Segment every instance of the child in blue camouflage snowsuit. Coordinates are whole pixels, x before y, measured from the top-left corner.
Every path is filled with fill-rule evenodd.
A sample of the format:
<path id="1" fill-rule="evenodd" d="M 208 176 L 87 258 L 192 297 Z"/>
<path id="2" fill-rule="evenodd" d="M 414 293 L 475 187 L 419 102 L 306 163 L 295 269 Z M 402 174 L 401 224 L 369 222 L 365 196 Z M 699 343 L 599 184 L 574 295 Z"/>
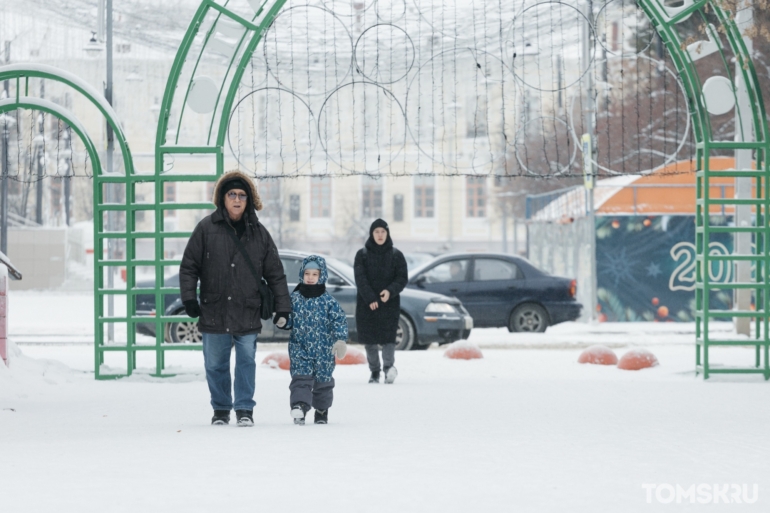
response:
<path id="1" fill-rule="evenodd" d="M 306 414 L 311 407 L 315 408 L 314 423 L 325 425 L 328 421 L 328 411 L 333 399 L 335 356 L 341 358 L 345 356 L 348 331 L 346 315 L 338 303 L 325 289 L 327 274 L 325 259 L 316 255 L 312 255 L 304 259 L 299 275 L 299 283 L 291 295 L 292 311 L 289 323 L 291 330 L 289 346 L 291 380 L 290 389 L 291 414 L 296 424 L 304 424 Z"/>

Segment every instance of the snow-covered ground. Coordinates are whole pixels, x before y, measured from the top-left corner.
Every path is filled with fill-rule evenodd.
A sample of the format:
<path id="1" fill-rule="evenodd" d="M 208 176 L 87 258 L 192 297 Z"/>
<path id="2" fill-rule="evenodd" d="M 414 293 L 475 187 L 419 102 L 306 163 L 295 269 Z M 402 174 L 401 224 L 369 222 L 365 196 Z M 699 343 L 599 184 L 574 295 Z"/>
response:
<path id="1" fill-rule="evenodd" d="M 444 348 L 397 354 L 399 378 L 393 386 L 366 384 L 368 372 L 365 365 L 336 367 L 335 401 L 328 426 L 293 426 L 288 412 L 288 371 L 258 366 L 255 428 L 212 428 L 201 353 L 172 354 L 168 362 L 178 373 L 176 378 L 156 379 L 140 374 L 124 380 L 98 382 L 93 379 L 93 350 L 87 343 L 92 309 L 88 295 L 31 292 L 12 294 L 10 337 L 18 341 L 10 369 L 0 365 L 0 512 L 212 512 L 216 511 L 441 512 L 500 511 L 535 512 L 770 511 L 770 407 L 770 385 L 760 377 L 717 376 L 706 382 L 694 376 L 693 326 L 684 324 L 561 325 L 540 336 L 516 336 L 501 330 L 475 330 L 471 339 L 485 351 L 483 360 L 461 361 L 443 358 Z M 659 358 L 659 367 L 636 372 L 576 363 L 582 346 L 597 343 L 614 346 L 619 356 L 632 346 L 647 348 Z M 756 482 L 759 500 L 752 504 L 699 504 L 685 496 L 666 505 L 669 487 L 748 485 L 750 500 Z M 733 347 L 714 354 L 721 363 L 746 365 L 753 361 L 752 351 Z M 285 345 L 261 344 L 257 361 Z"/>

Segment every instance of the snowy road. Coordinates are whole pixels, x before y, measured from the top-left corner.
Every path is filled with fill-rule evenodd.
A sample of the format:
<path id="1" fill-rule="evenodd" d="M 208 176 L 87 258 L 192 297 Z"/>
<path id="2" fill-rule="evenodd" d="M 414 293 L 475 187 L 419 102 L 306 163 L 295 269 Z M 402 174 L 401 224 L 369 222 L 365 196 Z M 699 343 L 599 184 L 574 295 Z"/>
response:
<path id="1" fill-rule="evenodd" d="M 539 337 L 547 349 L 526 349 L 528 343 L 498 330 L 475 330 L 474 339 L 484 348 L 484 360 L 458 361 L 443 358 L 443 349 L 397 354 L 398 380 L 393 386 L 366 384 L 366 366 L 338 366 L 335 403 L 327 426 L 293 426 L 288 413 L 289 372 L 258 366 L 255 428 L 212 428 L 200 353 L 175 354 L 169 362 L 180 374 L 164 381 L 143 376 L 108 382 L 93 381 L 91 347 L 64 343 L 22 346 L 10 369 L 0 368 L 0 511 L 5 512 L 275 512 L 497 512 L 612 513 L 672 511 L 770 511 L 770 442 L 770 386 L 759 377 L 718 377 L 707 382 L 693 376 L 693 349 L 688 326 L 576 326 Z M 752 504 L 659 503 L 654 493 L 650 504 L 643 486 L 650 483 L 686 487 L 702 484 L 759 484 L 758 501 Z M 576 364 L 580 350 L 568 345 L 575 340 L 644 346 L 656 353 L 661 366 L 637 372 Z M 719 356 L 726 365 L 752 362 L 752 351 L 726 348 Z M 260 345 L 258 361 L 278 346 Z"/>

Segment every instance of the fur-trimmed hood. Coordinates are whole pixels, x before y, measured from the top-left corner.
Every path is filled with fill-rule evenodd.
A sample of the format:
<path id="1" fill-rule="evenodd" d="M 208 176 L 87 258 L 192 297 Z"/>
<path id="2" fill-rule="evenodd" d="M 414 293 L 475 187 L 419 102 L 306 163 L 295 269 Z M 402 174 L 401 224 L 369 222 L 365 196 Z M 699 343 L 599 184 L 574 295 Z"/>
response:
<path id="1" fill-rule="evenodd" d="M 225 184 L 230 181 L 236 179 L 240 179 L 249 186 L 249 190 L 247 192 L 250 196 L 254 209 L 258 211 L 262 210 L 263 206 L 262 202 L 252 178 L 248 175 L 238 170 L 231 170 L 223 174 L 216 183 L 213 194 L 213 203 L 218 208 L 223 208 L 222 196 L 221 192 Z"/>

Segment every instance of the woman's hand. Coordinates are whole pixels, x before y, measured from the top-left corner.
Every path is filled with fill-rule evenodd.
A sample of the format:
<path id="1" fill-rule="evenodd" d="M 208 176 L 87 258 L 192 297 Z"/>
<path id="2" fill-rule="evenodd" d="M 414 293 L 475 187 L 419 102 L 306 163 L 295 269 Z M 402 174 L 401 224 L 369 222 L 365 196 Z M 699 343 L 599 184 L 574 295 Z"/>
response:
<path id="1" fill-rule="evenodd" d="M 376 310 L 378 307 L 378 302 L 374 301 L 376 302 L 369 303 L 371 304 L 369 306 L 372 311 Z"/>
<path id="2" fill-rule="evenodd" d="M 380 297 L 383 302 L 384 303 L 385 303 L 389 300 L 390 296 L 390 294 L 388 290 L 384 290 L 380 293 Z"/>

